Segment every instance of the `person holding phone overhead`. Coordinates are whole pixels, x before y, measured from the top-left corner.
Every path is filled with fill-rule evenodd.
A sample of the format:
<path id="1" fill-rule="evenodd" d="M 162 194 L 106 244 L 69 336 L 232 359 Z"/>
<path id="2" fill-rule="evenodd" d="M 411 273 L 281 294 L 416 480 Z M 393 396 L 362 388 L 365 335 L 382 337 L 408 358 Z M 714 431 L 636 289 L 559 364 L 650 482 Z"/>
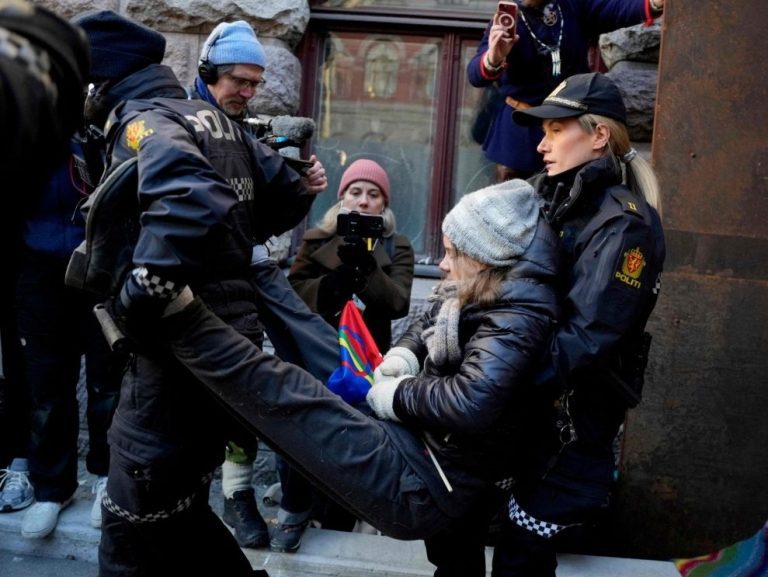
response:
<path id="1" fill-rule="evenodd" d="M 542 137 L 541 127 L 522 127 L 512 121 L 512 112 L 540 105 L 544 98 L 564 79 L 574 74 L 588 72 L 588 47 L 600 34 L 645 21 L 649 23 L 663 11 L 664 0 L 516 0 L 516 2 L 501 2 L 485 32 L 475 55 L 468 64 L 467 73 L 470 84 L 476 87 L 485 87 L 496 82 L 505 100 L 505 105 L 498 109 L 482 145 L 486 158 L 496 164 L 496 181 L 512 178 L 528 178 L 543 167 L 541 158 L 535 149 Z M 509 25 L 515 11 L 509 4 L 516 4 L 516 24 Z"/>
<path id="2" fill-rule="evenodd" d="M 338 328 L 340 314 L 347 301 L 354 298 L 363 311 L 363 318 L 382 355 L 389 350 L 391 343 L 391 321 L 408 315 L 414 268 L 414 251 L 407 237 L 396 232 L 396 220 L 390 205 L 390 180 L 383 167 L 373 160 L 361 158 L 351 163 L 342 174 L 338 190 L 338 201 L 328 209 L 317 226 L 306 232 L 288 277 L 290 283 L 311 309 L 325 318 L 328 323 Z M 295 552 L 311 515 L 319 516 L 324 528 L 351 530 L 355 523 L 355 518 L 318 495 L 313 498 L 311 485 L 293 470 L 280 464 L 279 468 L 283 492 L 278 527 L 271 540 L 271 548 L 276 551 Z M 361 232 L 368 221 L 382 224 L 381 231 Z"/>

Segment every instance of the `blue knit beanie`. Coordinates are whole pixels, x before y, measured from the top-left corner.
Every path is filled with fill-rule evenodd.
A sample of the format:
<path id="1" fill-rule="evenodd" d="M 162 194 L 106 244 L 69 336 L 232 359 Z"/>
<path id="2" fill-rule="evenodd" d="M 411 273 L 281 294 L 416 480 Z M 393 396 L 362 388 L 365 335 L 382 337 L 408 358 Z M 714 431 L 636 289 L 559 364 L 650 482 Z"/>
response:
<path id="1" fill-rule="evenodd" d="M 221 23 L 215 27 L 204 43 L 200 59 L 201 63 L 206 61 L 214 66 L 229 64 L 250 64 L 266 69 L 266 54 L 251 25 L 243 20 L 229 23 Z"/>
<path id="2" fill-rule="evenodd" d="M 91 49 L 91 63 L 89 81 L 119 80 L 152 64 L 160 64 L 165 54 L 166 40 L 162 34 L 146 26 L 110 10 L 90 10 L 74 17 L 71 22 L 85 30 Z"/>

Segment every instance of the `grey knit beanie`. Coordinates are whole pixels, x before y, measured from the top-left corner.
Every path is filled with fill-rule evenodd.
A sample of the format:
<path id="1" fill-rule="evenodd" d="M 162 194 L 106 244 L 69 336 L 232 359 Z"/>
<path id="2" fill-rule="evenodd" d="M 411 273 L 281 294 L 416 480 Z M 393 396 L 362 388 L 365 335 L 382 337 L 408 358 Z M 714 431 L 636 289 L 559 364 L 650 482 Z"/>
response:
<path id="1" fill-rule="evenodd" d="M 513 179 L 465 195 L 446 216 L 442 225 L 442 231 L 458 250 L 478 261 L 493 266 L 510 266 L 523 254 L 532 241 L 539 218 L 539 203 L 533 187 L 523 180 Z"/>

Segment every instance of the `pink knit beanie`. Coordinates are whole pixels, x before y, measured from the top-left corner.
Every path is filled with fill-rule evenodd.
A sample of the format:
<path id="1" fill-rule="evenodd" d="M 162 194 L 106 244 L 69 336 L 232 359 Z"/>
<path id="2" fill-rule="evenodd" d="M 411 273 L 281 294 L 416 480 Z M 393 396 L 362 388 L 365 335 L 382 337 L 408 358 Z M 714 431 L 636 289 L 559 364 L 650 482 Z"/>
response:
<path id="1" fill-rule="evenodd" d="M 386 172 L 379 164 L 372 160 L 366 159 L 358 159 L 349 165 L 343 174 L 339 185 L 338 194 L 338 198 L 341 198 L 349 185 L 356 181 L 362 180 L 370 182 L 378 186 L 384 196 L 385 206 L 389 205 L 390 194 L 389 187 L 389 180 Z"/>

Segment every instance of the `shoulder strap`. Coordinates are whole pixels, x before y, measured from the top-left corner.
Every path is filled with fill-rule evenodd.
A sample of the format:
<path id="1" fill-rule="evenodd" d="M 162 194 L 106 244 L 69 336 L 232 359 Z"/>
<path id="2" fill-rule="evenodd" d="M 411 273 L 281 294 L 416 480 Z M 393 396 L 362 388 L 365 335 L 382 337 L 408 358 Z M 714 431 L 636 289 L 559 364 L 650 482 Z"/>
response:
<path id="1" fill-rule="evenodd" d="M 132 157 L 116 167 L 88 198 L 81 208 L 86 220 L 85 238 L 72 254 L 65 275 L 65 284 L 106 297 L 115 294 L 121 285 L 125 275 L 131 268 L 133 251 L 139 231 L 139 215 L 137 194 L 138 176 L 137 157 Z"/>
<path id="2" fill-rule="evenodd" d="M 643 219 L 648 219 L 647 208 L 647 204 L 643 199 L 639 199 L 637 195 L 624 185 L 615 185 L 608 188 L 607 193 L 613 197 L 619 204 L 623 212 L 634 216 Z"/>

